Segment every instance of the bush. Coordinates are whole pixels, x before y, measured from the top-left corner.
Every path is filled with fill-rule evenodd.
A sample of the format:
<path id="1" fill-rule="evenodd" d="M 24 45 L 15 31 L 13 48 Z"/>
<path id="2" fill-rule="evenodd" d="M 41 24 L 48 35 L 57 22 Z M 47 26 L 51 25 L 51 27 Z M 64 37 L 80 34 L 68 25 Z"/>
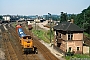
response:
<path id="1" fill-rule="evenodd" d="M 69 56 L 73 56 L 74 54 L 74 52 L 66 52 L 66 54 L 64 55 Z"/>

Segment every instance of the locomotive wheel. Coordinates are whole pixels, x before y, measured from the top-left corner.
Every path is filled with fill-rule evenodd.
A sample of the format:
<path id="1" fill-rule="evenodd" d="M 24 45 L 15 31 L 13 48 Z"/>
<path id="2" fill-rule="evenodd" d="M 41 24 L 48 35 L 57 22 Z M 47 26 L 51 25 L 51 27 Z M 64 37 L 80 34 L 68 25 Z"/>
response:
<path id="1" fill-rule="evenodd" d="M 36 48 L 35 53 L 38 54 L 38 50 Z"/>
<path id="2" fill-rule="evenodd" d="M 36 47 L 34 47 L 34 54 L 38 54 L 38 51 Z"/>

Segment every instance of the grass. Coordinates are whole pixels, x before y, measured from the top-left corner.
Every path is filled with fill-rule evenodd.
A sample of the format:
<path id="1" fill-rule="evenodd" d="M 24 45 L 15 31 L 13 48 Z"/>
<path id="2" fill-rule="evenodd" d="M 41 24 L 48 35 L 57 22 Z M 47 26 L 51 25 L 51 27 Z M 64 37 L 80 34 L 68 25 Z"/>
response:
<path id="1" fill-rule="evenodd" d="M 90 58 L 90 56 L 82 54 L 75 54 L 74 56 L 78 58 Z"/>
<path id="2" fill-rule="evenodd" d="M 82 59 L 86 59 L 84 58 L 89 59 L 90 59 L 90 56 L 82 54 L 76 54 L 72 56 L 66 56 L 65 59 L 67 60 L 71 60 L 69 59 L 73 58 L 80 59 L 78 58 Z"/>
<path id="3" fill-rule="evenodd" d="M 37 37 L 46 42 L 49 43 L 49 41 L 45 36 L 45 32 L 41 30 L 32 30 L 32 31 Z"/>
<path id="4" fill-rule="evenodd" d="M 14 27 L 16 27 L 16 22 L 13 22 L 12 25 Z"/>
<path id="5" fill-rule="evenodd" d="M 54 33 L 55 32 L 51 31 L 51 38 L 53 41 L 54 37 Z M 50 29 L 47 33 L 47 35 L 46 35 L 49 40 L 50 38 Z"/>
<path id="6" fill-rule="evenodd" d="M 47 43 L 50 43 L 50 31 L 47 32 L 43 30 L 34 30 L 33 28 L 32 32 L 38 37 L 42 40 Z M 52 33 L 51 37 L 53 40 L 54 37 Z"/>

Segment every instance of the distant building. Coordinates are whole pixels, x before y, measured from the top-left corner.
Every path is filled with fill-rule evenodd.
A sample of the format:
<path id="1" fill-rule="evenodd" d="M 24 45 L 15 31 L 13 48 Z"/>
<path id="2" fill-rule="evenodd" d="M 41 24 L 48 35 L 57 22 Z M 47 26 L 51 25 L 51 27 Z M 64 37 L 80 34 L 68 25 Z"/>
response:
<path id="1" fill-rule="evenodd" d="M 9 23 L 10 19 L 10 15 L 3 15 L 3 17 L 4 21 L 8 21 Z"/>
<path id="2" fill-rule="evenodd" d="M 59 49 L 63 52 L 70 52 L 68 51 L 73 52 L 76 54 L 80 54 L 78 53 L 82 54 L 83 52 L 83 32 L 84 30 L 79 27 L 71 22 L 63 22 L 61 23 L 60 23 L 56 26 L 54 26 L 55 35 L 56 39 L 55 37 L 55 41 L 54 45 L 58 47 L 59 47 Z"/>
<path id="3" fill-rule="evenodd" d="M 13 22 L 20 19 L 18 15 L 11 15 L 11 17 L 10 21 Z"/>

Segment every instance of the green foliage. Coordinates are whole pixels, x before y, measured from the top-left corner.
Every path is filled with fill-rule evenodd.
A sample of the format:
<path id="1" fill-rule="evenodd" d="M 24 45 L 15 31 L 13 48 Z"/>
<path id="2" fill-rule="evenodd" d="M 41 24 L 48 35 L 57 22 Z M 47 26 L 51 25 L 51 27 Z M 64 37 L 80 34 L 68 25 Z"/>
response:
<path id="1" fill-rule="evenodd" d="M 53 15 L 52 20 L 53 20 L 57 21 L 58 19 L 58 17 L 54 17 Z"/>
<path id="2" fill-rule="evenodd" d="M 46 36 L 44 31 L 42 30 L 32 30 L 33 33 L 42 40 L 48 43 L 49 43 L 49 40 L 44 36 Z"/>
<path id="3" fill-rule="evenodd" d="M 67 52 L 66 55 L 69 56 L 73 56 L 75 54 L 72 52 Z"/>
<path id="4" fill-rule="evenodd" d="M 81 54 L 75 54 L 74 56 L 78 58 L 90 58 L 90 56 Z"/>
<path id="5" fill-rule="evenodd" d="M 88 37 L 90 37 L 90 34 L 86 33 L 85 31 L 84 34 L 85 35 Z"/>
<path id="6" fill-rule="evenodd" d="M 50 35 L 51 33 L 51 38 L 53 41 L 54 37 L 54 32 L 52 30 L 50 34 L 50 29 L 47 33 L 47 36 L 50 40 Z"/>
<path id="7" fill-rule="evenodd" d="M 77 17 L 77 21 L 79 22 L 76 24 L 83 28 L 87 31 L 89 26 L 90 26 L 89 24 L 90 22 L 90 5 L 88 8 L 83 10 L 82 13 L 78 14 Z M 89 33 L 88 31 L 87 33 Z"/>
<path id="8" fill-rule="evenodd" d="M 14 27 L 16 27 L 16 22 L 13 22 L 12 25 Z"/>
<path id="9" fill-rule="evenodd" d="M 72 58 L 76 58 L 76 59 L 80 58 L 81 59 L 85 58 L 90 59 L 90 56 L 82 54 L 76 54 L 72 56 L 66 56 L 65 58 L 66 60 L 70 60 Z"/>
<path id="10" fill-rule="evenodd" d="M 1 15 L 0 18 L 1 21 L 3 19 Z"/>
<path id="11" fill-rule="evenodd" d="M 90 27 L 89 29 L 90 25 L 89 22 L 90 24 L 90 5 L 88 8 L 83 10 L 80 14 L 70 14 L 68 17 L 68 19 L 71 19 L 69 20 L 74 19 L 74 23 L 80 27 L 80 28 L 84 28 L 86 32 L 90 34 Z M 64 14 L 62 11 L 61 16 L 61 21 L 66 19 L 66 17 L 65 18 L 63 14 Z M 64 17 L 65 19 L 63 19 Z"/>
<path id="12" fill-rule="evenodd" d="M 49 16 L 47 14 L 45 17 L 46 20 L 49 20 Z"/>
<path id="13" fill-rule="evenodd" d="M 50 31 L 46 32 L 43 30 L 34 30 L 33 28 L 32 32 L 38 37 L 42 40 L 48 43 L 50 43 Z M 54 32 L 52 30 L 51 37 L 52 41 L 54 38 L 54 33 L 53 35 Z"/>
<path id="14" fill-rule="evenodd" d="M 61 18 L 60 22 L 67 21 L 67 13 L 61 12 L 61 17 L 59 18 Z"/>
<path id="15" fill-rule="evenodd" d="M 57 21 L 59 20 L 59 16 L 57 15 L 51 15 L 52 20 Z M 49 15 L 45 15 L 45 19 L 48 20 L 49 20 L 50 16 L 49 18 Z"/>

